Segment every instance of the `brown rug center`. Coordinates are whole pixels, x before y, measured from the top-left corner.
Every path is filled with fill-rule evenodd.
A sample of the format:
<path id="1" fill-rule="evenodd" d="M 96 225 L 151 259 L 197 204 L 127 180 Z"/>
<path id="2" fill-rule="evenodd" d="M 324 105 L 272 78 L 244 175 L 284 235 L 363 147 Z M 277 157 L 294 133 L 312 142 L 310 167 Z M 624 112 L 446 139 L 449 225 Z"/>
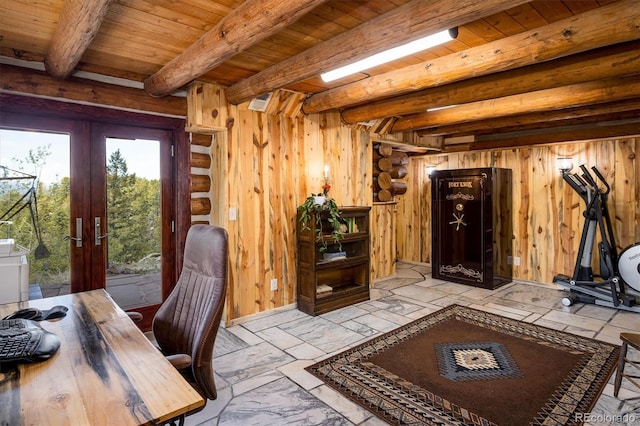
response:
<path id="1" fill-rule="evenodd" d="M 525 424 L 572 424 L 577 414 L 589 412 L 613 370 L 618 353 L 617 346 L 459 306 L 453 305 L 307 368 L 307 370 L 352 399 L 391 423 L 520 425 Z"/>
<path id="2" fill-rule="evenodd" d="M 371 357 L 367 361 L 376 365 L 455 404 L 465 408 L 494 423 L 511 425 L 524 424 L 535 416 L 563 380 L 580 361 L 584 354 L 563 351 L 538 342 L 511 336 L 457 319 L 454 319 L 434 325 L 429 330 Z M 462 382 L 454 382 L 440 374 L 436 345 L 446 343 L 475 342 L 481 340 L 500 343 L 509 349 L 511 356 L 522 373 L 521 378 L 503 378 L 498 374 L 494 377 L 483 377 Z"/>

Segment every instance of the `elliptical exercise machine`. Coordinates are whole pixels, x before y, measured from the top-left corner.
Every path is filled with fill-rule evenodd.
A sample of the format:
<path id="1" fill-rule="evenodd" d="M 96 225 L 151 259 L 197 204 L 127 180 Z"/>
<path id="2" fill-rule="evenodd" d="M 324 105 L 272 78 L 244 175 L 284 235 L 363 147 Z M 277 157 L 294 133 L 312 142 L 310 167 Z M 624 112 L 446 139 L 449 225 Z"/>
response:
<path id="1" fill-rule="evenodd" d="M 640 292 L 640 242 L 629 246 L 618 257 L 612 225 L 607 204 L 610 187 L 603 176 L 596 167 L 590 168 L 605 188 L 604 192 L 599 188 L 598 184 L 586 167 L 581 164 L 582 176 L 567 172 L 563 172 L 563 178 L 580 196 L 586 204 L 584 215 L 585 221 L 574 271 L 572 277 L 562 274 L 556 275 L 553 280 L 561 289 L 570 290 L 570 295 L 562 298 L 562 304 L 566 307 L 578 302 L 611 307 L 640 313 L 640 302 L 625 290 L 627 285 Z M 592 266 L 592 254 L 597 231 L 602 239 L 598 244 L 599 264 L 599 274 L 594 274 Z"/>

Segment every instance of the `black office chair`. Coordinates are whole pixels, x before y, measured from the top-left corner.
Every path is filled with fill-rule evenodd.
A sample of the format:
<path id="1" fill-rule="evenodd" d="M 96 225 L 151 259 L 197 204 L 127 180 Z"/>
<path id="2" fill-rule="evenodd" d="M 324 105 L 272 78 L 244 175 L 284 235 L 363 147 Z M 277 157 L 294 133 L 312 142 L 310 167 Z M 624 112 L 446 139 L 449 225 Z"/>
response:
<path id="1" fill-rule="evenodd" d="M 194 225 L 189 229 L 185 245 L 183 269 L 176 285 L 157 312 L 153 320 L 152 331 L 159 348 L 171 363 L 202 396 L 206 400 L 214 400 L 217 396 L 213 368 L 213 352 L 215 340 L 222 316 L 227 285 L 228 245 L 228 234 L 223 228 L 206 225 Z M 186 414 L 189 415 L 201 410 L 204 406 Z M 137 313 L 128 313 L 134 320 Z M 184 416 L 177 420 L 182 424 Z"/>

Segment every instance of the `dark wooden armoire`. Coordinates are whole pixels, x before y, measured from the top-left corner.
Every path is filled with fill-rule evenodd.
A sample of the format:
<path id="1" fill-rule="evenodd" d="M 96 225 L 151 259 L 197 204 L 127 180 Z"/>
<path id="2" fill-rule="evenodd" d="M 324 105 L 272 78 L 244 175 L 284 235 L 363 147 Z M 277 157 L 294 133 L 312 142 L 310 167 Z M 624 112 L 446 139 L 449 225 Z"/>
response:
<path id="1" fill-rule="evenodd" d="M 432 241 L 433 277 L 439 279 L 490 289 L 494 289 L 512 280 L 512 182 L 510 169 L 494 168 L 472 168 L 474 169 L 438 170 L 431 173 L 432 205 Z"/>

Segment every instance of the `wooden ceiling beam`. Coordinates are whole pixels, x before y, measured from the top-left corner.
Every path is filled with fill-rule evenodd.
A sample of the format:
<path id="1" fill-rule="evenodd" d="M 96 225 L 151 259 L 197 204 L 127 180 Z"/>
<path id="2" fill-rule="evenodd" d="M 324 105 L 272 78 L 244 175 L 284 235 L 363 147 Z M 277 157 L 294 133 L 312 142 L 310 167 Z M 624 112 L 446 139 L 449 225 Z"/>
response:
<path id="1" fill-rule="evenodd" d="M 80 60 L 85 51 L 96 35 L 106 15 L 113 0 L 101 0 L 83 1 L 65 0 L 63 4 L 57 25 L 47 53 L 44 60 L 45 68 L 48 74 L 55 78 L 64 79 L 70 75 Z"/>
<path id="2" fill-rule="evenodd" d="M 187 116 L 187 100 L 183 97 L 170 96 L 162 98 L 155 98 L 148 96 L 144 90 L 77 78 L 73 76 L 63 80 L 56 80 L 44 72 L 3 64 L 0 67 L 0 92 L 29 94 L 34 96 L 65 100 L 78 103 L 111 107 L 117 109 L 139 112 L 165 115 L 182 118 Z"/>
<path id="3" fill-rule="evenodd" d="M 227 91 L 227 100 L 236 105 L 257 96 L 304 80 L 317 75 L 322 71 L 333 69 L 426 35 L 458 26 L 527 2 L 522 0 L 457 0 L 453 8 L 450 0 L 415 0 L 362 24 L 335 37 L 268 68 L 229 87 Z"/>
<path id="4" fill-rule="evenodd" d="M 600 126 L 616 122 L 621 123 L 633 120 L 638 121 L 640 117 L 640 108 L 634 110 L 611 114 L 595 115 L 556 121 L 546 122 L 539 122 L 534 124 L 515 126 L 508 126 L 497 129 L 498 131 L 487 129 L 480 130 L 474 133 L 476 140 L 483 140 L 488 136 L 496 138 L 501 135 L 506 134 L 515 134 L 520 131 L 523 134 L 535 131 L 545 131 L 552 128 L 556 129 Z"/>
<path id="5" fill-rule="evenodd" d="M 626 119 L 640 116 L 640 98 L 600 104 L 532 113 L 525 113 L 520 115 L 468 122 L 422 129 L 416 132 L 418 136 L 466 135 L 471 134 L 480 135 L 539 128 L 586 123 L 594 123 L 602 121 L 611 121 L 615 119 Z"/>
<path id="6" fill-rule="evenodd" d="M 622 100 L 640 97 L 640 74 L 623 78 L 612 78 L 575 84 L 494 99 L 479 101 L 441 110 L 409 115 L 396 120 L 391 132 L 400 132 L 438 126 L 461 124 L 466 122 L 518 115 L 519 114 L 554 110 Z"/>
<path id="7" fill-rule="evenodd" d="M 328 0 L 246 0 L 223 19 L 212 29 L 154 74 L 144 81 L 145 90 L 152 96 L 164 96 L 169 94 L 221 64 L 233 56 L 260 41 L 276 33 L 297 20 L 314 8 Z"/>
<path id="8" fill-rule="evenodd" d="M 640 134 L 640 121 L 636 120 L 627 122 L 613 122 L 600 126 L 568 126 L 564 128 L 543 129 L 539 131 L 528 134 L 495 135 L 495 137 L 488 135 L 469 143 L 446 145 L 437 154 L 485 150 L 506 149 L 563 142 L 584 141 L 606 138 L 631 136 Z"/>
<path id="9" fill-rule="evenodd" d="M 640 11 L 635 0 L 623 0 L 542 27 L 429 61 L 385 73 L 321 92 L 309 97 L 303 105 L 303 111 L 308 114 L 351 105 L 356 105 L 377 99 L 400 95 L 410 92 L 446 84 L 470 78 L 512 69 L 601 47 L 638 39 L 640 35 Z"/>
<path id="10" fill-rule="evenodd" d="M 353 124 L 393 116 L 401 116 L 424 111 L 430 108 L 442 107 L 501 97 L 605 78 L 617 77 L 637 73 L 640 68 L 640 40 L 613 47 L 607 47 L 530 66 L 453 83 L 397 97 L 386 99 L 361 106 L 345 109 L 342 113 L 342 117 L 345 122 Z"/>

